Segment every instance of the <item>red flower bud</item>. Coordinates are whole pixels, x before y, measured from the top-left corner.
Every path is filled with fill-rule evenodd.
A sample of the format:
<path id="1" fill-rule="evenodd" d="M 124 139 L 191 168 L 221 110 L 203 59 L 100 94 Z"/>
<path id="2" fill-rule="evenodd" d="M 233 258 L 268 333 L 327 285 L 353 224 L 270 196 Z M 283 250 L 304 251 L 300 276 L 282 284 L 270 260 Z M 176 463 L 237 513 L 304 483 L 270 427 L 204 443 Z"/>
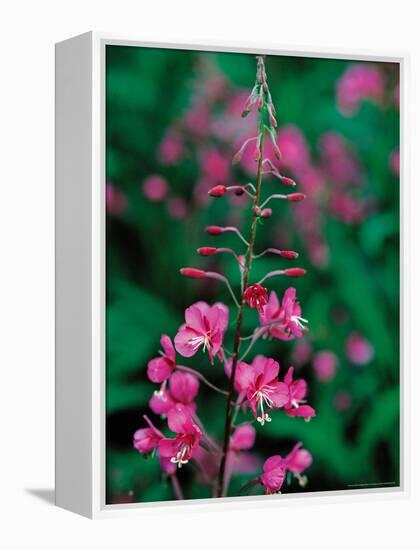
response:
<path id="1" fill-rule="evenodd" d="M 219 235 L 223 233 L 223 228 L 219 226 L 209 226 L 206 228 L 206 232 L 211 235 Z"/>
<path id="2" fill-rule="evenodd" d="M 255 284 L 248 287 L 244 292 L 243 297 L 248 303 L 250 307 L 256 309 L 260 312 L 262 312 L 263 308 L 268 302 L 268 296 L 267 289 L 258 284 Z"/>
<path id="3" fill-rule="evenodd" d="M 270 115 L 269 120 L 270 120 L 270 124 L 275 127 L 277 127 L 277 122 L 274 116 L 272 115 Z"/>
<path id="4" fill-rule="evenodd" d="M 264 208 L 261 212 L 260 214 L 261 218 L 267 218 L 271 217 L 272 213 L 272 209 L 268 208 Z"/>
<path id="5" fill-rule="evenodd" d="M 198 254 L 201 256 L 210 256 L 215 254 L 217 250 L 217 248 L 215 247 L 201 247 L 197 249 Z"/>
<path id="6" fill-rule="evenodd" d="M 261 211 L 260 207 L 256 206 L 254 206 L 254 210 L 253 208 L 254 213 L 256 216 L 260 216 L 261 215 Z"/>
<path id="7" fill-rule="evenodd" d="M 297 252 L 288 250 L 281 250 L 280 252 L 279 250 L 279 255 L 284 258 L 292 260 L 295 259 L 297 259 L 299 255 Z"/>
<path id="8" fill-rule="evenodd" d="M 235 188 L 234 193 L 237 196 L 241 196 L 243 195 L 245 191 L 243 187 L 240 186 Z"/>
<path id="9" fill-rule="evenodd" d="M 209 190 L 208 193 L 210 196 L 215 197 L 220 197 L 224 195 L 226 193 L 227 189 L 224 185 L 217 185 Z"/>
<path id="10" fill-rule="evenodd" d="M 288 177 L 282 176 L 280 176 L 280 180 L 281 180 L 283 184 L 290 186 L 296 186 L 296 182 L 292 179 Z"/>
<path id="11" fill-rule="evenodd" d="M 289 268 L 284 270 L 283 274 L 290 277 L 300 277 L 305 275 L 306 274 L 306 270 L 301 268 Z"/>
<path id="12" fill-rule="evenodd" d="M 204 277 L 206 271 L 194 268 L 187 267 L 185 268 L 181 268 L 180 271 L 181 275 L 182 275 L 189 278 L 200 278 Z"/>
<path id="13" fill-rule="evenodd" d="M 303 193 L 292 193 L 287 195 L 287 200 L 292 201 L 301 201 L 305 199 L 306 197 L 307 196 Z"/>
<path id="14" fill-rule="evenodd" d="M 263 103 L 263 99 L 261 95 L 258 98 L 257 104 L 258 110 L 261 110 Z"/>

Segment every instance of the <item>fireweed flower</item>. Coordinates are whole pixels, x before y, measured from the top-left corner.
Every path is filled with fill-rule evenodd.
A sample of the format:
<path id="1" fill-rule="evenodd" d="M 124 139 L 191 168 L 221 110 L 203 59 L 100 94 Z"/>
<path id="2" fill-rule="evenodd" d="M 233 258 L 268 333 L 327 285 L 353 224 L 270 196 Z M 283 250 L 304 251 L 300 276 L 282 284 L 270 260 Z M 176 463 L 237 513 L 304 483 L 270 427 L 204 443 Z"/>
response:
<path id="1" fill-rule="evenodd" d="M 260 314 L 262 311 L 264 306 L 267 304 L 268 300 L 267 289 L 258 284 L 255 284 L 250 286 L 245 290 L 243 295 L 245 299 L 248 303 L 250 307 L 256 309 Z"/>
<path id="2" fill-rule="evenodd" d="M 168 426 L 170 430 L 176 434 L 175 438 L 164 438 L 159 441 L 159 454 L 161 458 L 169 458 L 172 464 L 176 464 L 179 468 L 188 463 L 193 456 L 195 451 L 199 444 L 202 434 L 198 426 L 193 422 L 190 411 L 182 405 L 178 405 L 169 411 L 168 416 Z"/>
<path id="3" fill-rule="evenodd" d="M 286 472 L 283 458 L 277 454 L 268 458 L 263 465 L 263 474 L 258 479 L 259 483 L 264 487 L 266 494 L 274 494 L 279 492 L 283 484 L 286 474 Z"/>
<path id="4" fill-rule="evenodd" d="M 290 453 L 284 458 L 278 454 L 270 457 L 264 462 L 263 469 L 263 473 L 257 480 L 265 489 L 266 494 L 274 494 L 279 492 L 285 479 L 287 472 L 291 472 L 298 481 L 300 486 L 303 487 L 307 484 L 307 477 L 301 475 L 312 463 L 312 456 L 307 450 L 302 448 L 302 443 L 300 442 L 295 445 Z"/>
<path id="5" fill-rule="evenodd" d="M 208 352 L 211 363 L 213 364 L 215 355 L 222 359 L 222 352 L 221 350 L 226 329 L 227 329 L 229 313 L 227 306 L 221 303 L 217 303 L 211 306 L 201 300 L 185 310 L 185 323 L 180 328 L 174 340 L 176 349 L 183 357 L 190 357 L 194 355 L 201 349 Z"/>
<path id="6" fill-rule="evenodd" d="M 296 338 L 301 338 L 303 331 L 307 330 L 304 324 L 308 321 L 301 316 L 301 308 L 296 299 L 296 289 L 290 286 L 285 292 L 282 301 L 281 306 L 275 291 L 271 291 L 267 304 L 260 311 L 259 316 L 261 327 L 264 327 L 263 333 L 263 337 L 269 337 L 281 340 L 290 340 Z"/>
<path id="7" fill-rule="evenodd" d="M 288 398 L 284 404 L 284 410 L 288 416 L 302 417 L 306 420 L 308 420 L 316 415 L 315 411 L 312 406 L 307 405 L 305 399 L 307 391 L 307 385 L 305 380 L 301 379 L 293 380 L 293 374 L 294 368 L 290 366 L 284 378 L 284 383 L 287 387 Z"/>
<path id="8" fill-rule="evenodd" d="M 189 373 L 177 371 L 172 374 L 169 380 L 169 390 L 163 389 L 154 393 L 149 403 L 150 409 L 156 414 L 163 416 L 167 416 L 170 410 L 178 405 L 182 405 L 192 413 L 196 411 L 196 405 L 194 401 L 199 391 L 199 383 L 196 377 Z"/>
<path id="9" fill-rule="evenodd" d="M 372 346 L 369 341 L 359 334 L 353 333 L 347 338 L 346 345 L 346 354 L 351 362 L 357 365 L 365 365 L 369 363 L 372 359 L 374 355 L 374 350 Z"/>
<path id="10" fill-rule="evenodd" d="M 252 363 L 252 378 L 247 390 L 246 397 L 249 405 L 257 421 L 263 426 L 266 422 L 270 422 L 271 418 L 268 413 L 273 409 L 282 407 L 289 402 L 289 392 L 286 384 L 278 381 L 278 376 L 280 368 L 279 363 L 272 359 L 260 355 L 256 357 Z"/>
<path id="11" fill-rule="evenodd" d="M 313 362 L 314 371 L 318 379 L 323 382 L 328 382 L 334 378 L 336 371 L 338 363 L 338 358 L 333 352 L 326 350 L 319 352 L 315 354 Z"/>
<path id="12" fill-rule="evenodd" d="M 227 462 L 228 479 L 232 473 L 250 474 L 256 471 L 260 466 L 259 459 L 253 454 L 249 452 L 255 444 L 256 434 L 256 430 L 251 424 L 243 423 L 235 429 L 230 440 Z"/>
<path id="13" fill-rule="evenodd" d="M 137 430 L 134 434 L 133 439 L 133 446 L 141 453 L 146 454 L 151 452 L 155 450 L 159 446 L 159 442 L 164 438 L 164 435 L 157 429 L 145 414 L 143 417 L 147 423 L 148 427 Z"/>
<path id="14" fill-rule="evenodd" d="M 150 381 L 157 383 L 161 383 L 167 380 L 176 367 L 176 354 L 175 349 L 169 336 L 163 334 L 160 341 L 162 349 L 161 356 L 150 360 L 147 367 L 147 374 Z"/>

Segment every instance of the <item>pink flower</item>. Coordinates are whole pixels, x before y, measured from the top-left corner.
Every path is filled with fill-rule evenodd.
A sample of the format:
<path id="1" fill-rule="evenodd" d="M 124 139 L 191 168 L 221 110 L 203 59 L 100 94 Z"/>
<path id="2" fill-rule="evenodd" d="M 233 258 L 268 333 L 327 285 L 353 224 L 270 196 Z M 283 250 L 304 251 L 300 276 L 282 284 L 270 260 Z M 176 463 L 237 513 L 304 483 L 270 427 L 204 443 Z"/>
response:
<path id="1" fill-rule="evenodd" d="M 285 478 L 286 472 L 283 458 L 279 455 L 275 455 L 270 457 L 264 462 L 263 467 L 263 474 L 257 480 L 263 485 L 266 494 L 274 494 L 279 492 L 283 484 Z"/>
<path id="2" fill-rule="evenodd" d="M 298 417 L 302 417 L 308 420 L 316 415 L 315 411 L 311 406 L 307 405 L 305 399 L 307 391 L 307 385 L 305 380 L 301 379 L 293 380 L 293 374 L 294 368 L 290 366 L 284 378 L 284 382 L 287 388 L 288 393 L 287 395 L 287 399 L 284 405 L 285 412 L 289 416 Z"/>
<path id="3" fill-rule="evenodd" d="M 312 354 L 312 346 L 310 342 L 304 339 L 303 339 L 296 342 L 293 349 L 291 358 L 293 363 L 298 366 L 301 366 L 308 362 Z"/>
<path id="4" fill-rule="evenodd" d="M 116 187 L 110 183 L 106 183 L 106 208 L 108 213 L 112 215 L 117 216 L 123 214 L 127 207 L 127 201 L 125 195 Z"/>
<path id="5" fill-rule="evenodd" d="M 346 342 L 346 354 L 350 361 L 357 365 L 365 365 L 371 361 L 374 355 L 374 350 L 370 342 L 358 333 L 351 333 Z"/>
<path id="6" fill-rule="evenodd" d="M 252 448 L 255 442 L 256 435 L 255 428 L 250 424 L 245 423 L 238 426 L 233 433 L 231 438 L 230 445 L 230 450 L 235 451 L 239 451 L 248 450 Z"/>
<path id="7" fill-rule="evenodd" d="M 295 445 L 290 453 L 286 456 L 285 460 L 285 464 L 286 470 L 291 472 L 294 474 L 299 475 L 309 467 L 312 463 L 312 456 L 306 449 L 302 449 L 302 443 L 300 442 Z"/>
<path id="8" fill-rule="evenodd" d="M 149 427 L 137 430 L 134 434 L 133 441 L 133 446 L 141 453 L 149 453 L 158 448 L 160 442 L 165 436 L 157 429 L 146 415 L 144 415 L 144 419 L 145 419 Z"/>
<path id="9" fill-rule="evenodd" d="M 230 158 L 223 154 L 217 149 L 213 148 L 211 149 L 207 149 L 202 152 L 200 156 L 200 165 L 202 173 L 205 177 L 215 182 L 225 182 L 228 180 L 230 171 Z"/>
<path id="10" fill-rule="evenodd" d="M 293 125 L 285 125 L 279 130 L 278 135 L 277 142 L 282 154 L 282 164 L 293 171 L 298 171 L 309 164 L 310 158 L 308 146 L 305 138 L 301 130 L 297 127 Z"/>
<path id="11" fill-rule="evenodd" d="M 377 67 L 367 64 L 354 64 L 349 67 L 337 83 L 337 100 L 340 111 L 346 115 L 352 115 L 358 110 L 361 102 L 366 99 L 370 99 L 376 103 L 380 103 L 383 99 L 385 85 L 383 76 L 381 72 Z"/>
<path id="12" fill-rule="evenodd" d="M 179 404 L 168 412 L 168 425 L 171 431 L 176 434 L 176 438 L 164 438 L 159 441 L 159 454 L 161 458 L 169 458 L 171 463 L 176 464 L 180 468 L 190 460 L 193 456 L 195 451 L 198 446 L 202 436 L 201 432 L 197 425 L 193 422 L 190 411 L 182 405 Z"/>
<path id="13" fill-rule="evenodd" d="M 188 212 L 187 204 L 184 198 L 180 196 L 174 195 L 169 197 L 166 204 L 169 215 L 174 219 L 177 220 L 184 219 Z"/>
<path id="14" fill-rule="evenodd" d="M 283 484 L 287 472 L 291 472 L 302 487 L 306 485 L 307 481 L 307 477 L 301 475 L 312 463 L 312 456 L 307 450 L 302 448 L 302 443 L 300 442 L 295 445 L 290 453 L 284 458 L 279 455 L 275 455 L 268 458 L 263 465 L 263 473 L 258 479 L 259 483 L 264 486 L 266 494 L 273 494 L 279 492 Z"/>
<path id="15" fill-rule="evenodd" d="M 251 474 L 261 466 L 258 458 L 248 451 L 254 446 L 256 435 L 256 430 L 252 425 L 245 423 L 238 426 L 231 437 L 227 458 L 227 480 L 232 473 Z"/>
<path id="16" fill-rule="evenodd" d="M 316 353 L 313 361 L 313 365 L 316 375 L 319 380 L 323 382 L 327 382 L 331 380 L 335 375 L 337 367 L 338 361 L 337 356 L 333 352 L 329 351 L 322 351 L 317 353 Z"/>
<path id="17" fill-rule="evenodd" d="M 178 405 L 182 405 L 192 413 L 196 411 L 196 405 L 194 401 L 199 391 L 199 382 L 192 374 L 176 371 L 171 375 L 169 382 L 169 391 L 164 387 L 154 393 L 149 403 L 150 408 L 155 414 L 163 416 L 168 415 L 169 411 Z"/>
<path id="18" fill-rule="evenodd" d="M 286 384 L 278 381 L 278 376 L 280 368 L 279 363 L 272 359 L 261 355 L 254 358 L 252 365 L 252 377 L 247 389 L 246 396 L 252 411 L 258 422 L 263 426 L 266 422 L 270 422 L 271 419 L 268 413 L 271 409 L 283 407 L 288 401 L 289 392 Z"/>
<path id="19" fill-rule="evenodd" d="M 168 184 L 165 178 L 161 176 L 157 175 L 151 175 L 144 180 L 143 185 L 143 192 L 146 198 L 153 202 L 157 202 L 162 201 L 166 197 L 168 190 Z"/>
<path id="20" fill-rule="evenodd" d="M 221 303 L 217 303 L 211 306 L 201 300 L 185 310 L 185 324 L 181 326 L 174 340 L 176 349 L 183 357 L 190 357 L 194 355 L 201 349 L 208 352 L 212 365 L 214 360 L 214 355 L 218 355 L 221 360 L 222 354 L 221 350 L 223 343 L 224 336 L 228 323 L 229 311 L 226 305 Z"/>
<path id="21" fill-rule="evenodd" d="M 263 310 L 263 307 L 267 304 L 268 300 L 267 289 L 258 284 L 255 284 L 250 286 L 245 290 L 243 295 L 245 299 L 248 303 L 250 307 L 256 309 L 260 314 Z"/>
<path id="22" fill-rule="evenodd" d="M 300 338 L 303 332 L 306 328 L 303 323 L 307 323 L 307 320 L 301 317 L 301 308 L 296 299 L 296 289 L 290 286 L 285 292 L 280 306 L 276 291 L 271 291 L 267 305 L 263 308 L 259 315 L 261 327 L 265 327 L 263 334 L 264 337 L 272 337 L 281 340 L 290 340 L 296 337 Z"/>
<path id="23" fill-rule="evenodd" d="M 177 164 L 182 157 L 184 153 L 184 143 L 183 138 L 180 133 L 170 130 L 164 137 L 159 146 L 158 155 L 160 161 L 164 164 L 170 165 Z"/>
<path id="24" fill-rule="evenodd" d="M 176 352 L 171 340 L 168 335 L 162 335 L 160 342 L 163 350 L 160 356 L 150 360 L 147 367 L 147 375 L 150 380 L 155 383 L 161 383 L 168 379 L 176 366 Z"/>

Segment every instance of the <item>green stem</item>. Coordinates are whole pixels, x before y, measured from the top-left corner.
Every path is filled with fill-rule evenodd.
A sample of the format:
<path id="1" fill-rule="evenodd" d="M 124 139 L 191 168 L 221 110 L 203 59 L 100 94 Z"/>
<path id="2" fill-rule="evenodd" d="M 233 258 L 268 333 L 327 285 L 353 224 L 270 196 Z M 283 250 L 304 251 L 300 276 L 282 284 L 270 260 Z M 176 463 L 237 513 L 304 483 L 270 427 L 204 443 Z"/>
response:
<path id="1" fill-rule="evenodd" d="M 225 486 L 226 462 L 232 428 L 232 420 L 234 385 L 235 376 L 238 360 L 244 311 L 246 303 L 242 293 L 241 300 L 239 306 L 232 359 L 232 368 L 226 407 L 225 426 L 222 456 L 219 471 L 217 497 L 223 497 L 227 488 Z M 255 207 L 258 206 L 263 172 L 263 159 L 264 127 L 261 120 L 260 127 L 261 137 L 259 147 L 260 152 L 257 173 L 255 198 L 252 205 L 253 209 L 253 218 L 251 227 L 251 231 L 243 276 L 243 289 L 245 290 L 248 286 L 249 276 L 251 268 L 255 241 L 258 218 L 257 211 Z"/>

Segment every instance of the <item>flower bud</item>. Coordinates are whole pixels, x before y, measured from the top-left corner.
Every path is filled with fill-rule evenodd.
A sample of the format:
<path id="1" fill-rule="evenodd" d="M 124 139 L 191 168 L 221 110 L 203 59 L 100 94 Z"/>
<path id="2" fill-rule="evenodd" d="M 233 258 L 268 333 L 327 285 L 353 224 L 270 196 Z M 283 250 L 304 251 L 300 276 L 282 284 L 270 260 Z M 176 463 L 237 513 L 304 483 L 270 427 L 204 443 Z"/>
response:
<path id="1" fill-rule="evenodd" d="M 208 193 L 210 196 L 215 197 L 219 197 L 223 196 L 226 192 L 227 190 L 226 186 L 222 185 L 217 185 L 209 190 Z"/>
<path id="2" fill-rule="evenodd" d="M 297 259 L 299 255 L 297 252 L 289 250 L 281 250 L 280 252 L 279 250 L 279 255 L 284 258 L 292 260 L 295 259 Z"/>
<path id="3" fill-rule="evenodd" d="M 239 186 L 235 188 L 234 193 L 237 196 L 241 196 L 243 195 L 245 191 L 243 187 L 241 186 Z"/>
<path id="4" fill-rule="evenodd" d="M 189 278 L 201 278 L 205 276 L 205 271 L 203 270 L 198 269 L 194 268 L 186 267 L 185 268 L 181 268 L 180 271 L 181 275 L 182 275 Z"/>
<path id="5" fill-rule="evenodd" d="M 292 179 L 288 177 L 282 176 L 280 176 L 280 179 L 283 184 L 290 186 L 296 186 L 296 182 Z"/>
<path id="6" fill-rule="evenodd" d="M 277 123 L 276 118 L 272 115 L 270 115 L 269 119 L 270 123 L 272 126 L 277 127 Z"/>
<path id="7" fill-rule="evenodd" d="M 222 227 L 218 226 L 209 226 L 207 227 L 206 228 L 206 232 L 211 235 L 219 235 L 223 233 L 224 232 Z"/>
<path id="8" fill-rule="evenodd" d="M 301 268 L 288 268 L 283 271 L 283 274 L 290 277 L 300 277 L 305 275 L 306 274 L 306 270 Z"/>
<path id="9" fill-rule="evenodd" d="M 260 217 L 263 218 L 267 218 L 271 217 L 272 213 L 272 209 L 268 208 L 265 208 L 261 210 Z"/>
<path id="10" fill-rule="evenodd" d="M 254 206 L 254 209 L 253 210 L 255 215 L 257 216 L 261 216 L 261 210 L 259 206 Z"/>
<path id="11" fill-rule="evenodd" d="M 307 196 L 303 193 L 292 193 L 287 195 L 287 200 L 296 202 L 304 200 L 306 197 Z"/>
<path id="12" fill-rule="evenodd" d="M 209 256 L 213 255 L 217 252 L 217 248 L 215 247 L 201 247 L 197 249 L 198 254 L 201 256 Z"/>
<path id="13" fill-rule="evenodd" d="M 244 291 L 243 296 L 248 303 L 250 307 L 256 309 L 261 313 L 264 307 L 268 302 L 268 296 L 267 289 L 258 284 L 255 284 L 250 286 Z"/>

